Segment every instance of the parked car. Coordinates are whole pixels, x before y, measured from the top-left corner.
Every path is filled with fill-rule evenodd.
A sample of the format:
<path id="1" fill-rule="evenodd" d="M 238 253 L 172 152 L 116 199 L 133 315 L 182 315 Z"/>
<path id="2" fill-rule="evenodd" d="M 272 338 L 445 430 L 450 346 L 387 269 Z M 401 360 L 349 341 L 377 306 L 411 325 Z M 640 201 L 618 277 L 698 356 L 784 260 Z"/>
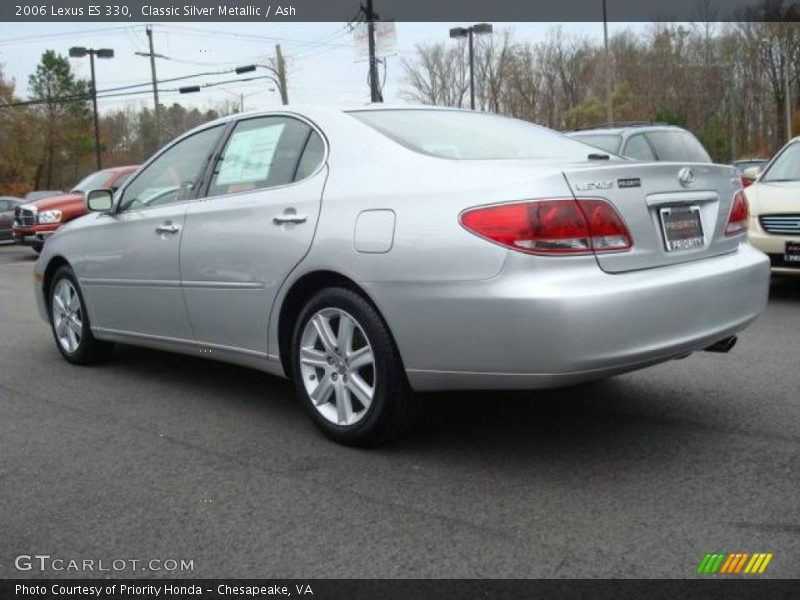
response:
<path id="1" fill-rule="evenodd" d="M 101 187 L 116 190 L 139 166 L 125 166 L 101 170 L 86 177 L 73 188 L 70 193 L 47 197 L 33 202 L 28 202 L 16 208 L 13 227 L 13 238 L 20 244 L 31 246 L 36 252 L 40 252 L 48 237 L 64 224 L 87 213 L 84 196 L 87 190 Z"/>
<path id="2" fill-rule="evenodd" d="M 743 187 L 747 187 L 752 184 L 768 161 L 767 159 L 753 158 L 735 160 L 731 163 L 737 170 L 740 175 Z"/>
<path id="3" fill-rule="evenodd" d="M 749 203 L 752 217 L 749 235 L 750 242 L 769 256 L 773 272 L 800 275 L 800 137 L 788 142 L 768 164 L 752 185 L 745 190 Z"/>
<path id="4" fill-rule="evenodd" d="M 601 126 L 567 133 L 567 135 L 612 154 L 642 161 L 660 161 L 706 163 L 713 162 L 706 150 L 693 134 L 686 130 L 676 126 L 655 124 L 629 123 L 611 127 Z"/>
<path id="5" fill-rule="evenodd" d="M 35 294 L 42 317 L 50 323 L 57 348 L 70 363 L 87 364 L 106 360 L 116 342 L 166 349 L 250 366 L 293 379 L 297 395 L 319 427 L 339 443 L 373 445 L 401 432 L 419 399 L 412 391 L 548 388 L 608 377 L 708 349 L 727 352 L 740 332 L 766 308 L 769 279 L 769 260 L 746 242 L 747 206 L 732 167 L 602 160 L 589 145 L 521 120 L 453 109 L 370 107 L 347 110 L 320 107 L 229 116 L 196 129 L 162 149 L 114 195 L 109 189 L 88 191 L 87 204 L 96 213 L 63 226 L 48 242 L 34 268 Z M 168 201 L 149 204 L 167 190 Z"/>
<path id="6" fill-rule="evenodd" d="M 0 241 L 4 241 L 13 240 L 12 227 L 15 207 L 24 202 L 21 198 L 6 196 L 0 196 Z"/>
<path id="7" fill-rule="evenodd" d="M 63 190 L 39 190 L 37 191 L 32 191 L 27 193 L 24 198 L 26 202 L 34 202 L 46 198 L 65 194 Z"/>

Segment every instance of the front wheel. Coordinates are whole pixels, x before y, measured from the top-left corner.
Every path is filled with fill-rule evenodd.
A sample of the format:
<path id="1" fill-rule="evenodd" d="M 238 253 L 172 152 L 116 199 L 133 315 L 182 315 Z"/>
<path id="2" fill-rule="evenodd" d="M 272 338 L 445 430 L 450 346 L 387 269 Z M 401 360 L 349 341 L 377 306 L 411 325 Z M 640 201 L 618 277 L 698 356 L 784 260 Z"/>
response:
<path id="1" fill-rule="evenodd" d="M 57 347 L 66 360 L 74 364 L 86 365 L 102 362 L 109 357 L 113 349 L 113 344 L 95 339 L 91 331 L 84 300 L 75 276 L 70 267 L 62 266 L 54 275 L 49 295 L 49 309 L 51 326 Z"/>
<path id="2" fill-rule="evenodd" d="M 401 359 L 386 325 L 372 305 L 354 291 L 343 288 L 328 288 L 319 292 L 306 304 L 296 324 L 292 347 L 292 371 L 297 394 L 323 432 L 339 443 L 356 446 L 372 446 L 384 443 L 404 430 L 414 418 L 416 399 L 409 387 Z"/>

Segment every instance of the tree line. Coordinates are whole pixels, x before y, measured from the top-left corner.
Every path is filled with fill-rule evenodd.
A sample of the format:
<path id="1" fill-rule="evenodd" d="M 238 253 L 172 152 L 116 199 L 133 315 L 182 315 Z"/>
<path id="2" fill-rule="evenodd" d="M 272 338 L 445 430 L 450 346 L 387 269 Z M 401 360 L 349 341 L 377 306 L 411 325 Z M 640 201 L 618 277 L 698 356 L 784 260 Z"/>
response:
<path id="1" fill-rule="evenodd" d="M 797 102 L 800 71 L 800 22 L 795 8 L 779 0 L 770 0 L 745 15 L 742 22 L 714 23 L 713 4 L 705 1 L 706 20 L 691 24 L 655 23 L 643 30 L 627 29 L 608 38 L 614 121 L 664 122 L 692 129 L 716 161 L 725 162 L 742 157 L 770 157 L 787 139 L 785 112 L 785 75 L 788 68 L 792 102 L 793 132 L 800 131 L 800 115 Z M 572 130 L 605 122 L 607 75 L 604 44 L 556 26 L 541 42 L 533 43 L 517 39 L 512 29 L 475 37 L 476 107 L 482 110 L 514 116 L 560 130 Z M 413 56 L 403 60 L 405 83 L 404 96 L 411 101 L 435 105 L 462 107 L 469 106 L 469 53 L 463 40 L 418 45 Z"/>
<path id="2" fill-rule="evenodd" d="M 15 93 L 15 83 L 6 79 L 0 67 L 0 195 L 22 195 L 34 189 L 68 189 L 96 168 L 94 153 L 95 140 L 92 119 L 89 82 L 75 77 L 67 58 L 49 50 L 43 54 L 35 72 L 28 78 L 29 97 L 23 100 Z M 235 111 L 235 103 L 222 103 L 209 110 L 188 109 L 178 103 L 161 106 L 158 124 L 153 109 L 145 107 L 128 108 L 102 113 L 100 117 L 100 144 L 103 167 L 107 167 L 142 163 L 163 144 L 194 127 Z"/>

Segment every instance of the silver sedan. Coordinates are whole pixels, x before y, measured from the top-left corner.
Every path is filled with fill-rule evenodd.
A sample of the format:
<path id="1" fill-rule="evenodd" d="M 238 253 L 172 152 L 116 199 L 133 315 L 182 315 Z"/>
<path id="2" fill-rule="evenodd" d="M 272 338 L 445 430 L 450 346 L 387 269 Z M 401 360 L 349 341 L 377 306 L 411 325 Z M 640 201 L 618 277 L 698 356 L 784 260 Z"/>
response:
<path id="1" fill-rule="evenodd" d="M 247 365 L 293 380 L 299 398 L 319 427 L 336 441 L 355 445 L 376 445 L 401 431 L 412 420 L 420 391 L 464 389 L 528 389 L 560 386 L 612 376 L 707 349 L 728 351 L 739 333 L 764 310 L 768 296 L 769 260 L 747 243 L 748 207 L 734 169 L 712 164 L 638 163 L 599 153 L 596 149 L 530 123 L 492 115 L 449 109 L 368 106 L 349 110 L 315 108 L 234 115 L 191 131 L 160 151 L 115 195 L 105 189 L 86 194 L 91 214 L 65 225 L 49 240 L 35 267 L 35 296 L 63 357 L 74 364 L 92 364 L 108 358 L 114 343 L 136 344 Z"/>

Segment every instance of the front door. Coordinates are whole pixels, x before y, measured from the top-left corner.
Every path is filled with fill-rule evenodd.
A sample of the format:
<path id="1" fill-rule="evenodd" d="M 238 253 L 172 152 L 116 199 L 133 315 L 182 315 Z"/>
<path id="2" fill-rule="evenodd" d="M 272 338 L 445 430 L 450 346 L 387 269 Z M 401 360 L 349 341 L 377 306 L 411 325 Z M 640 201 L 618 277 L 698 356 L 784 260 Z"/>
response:
<path id="1" fill-rule="evenodd" d="M 199 190 L 202 174 L 224 127 L 215 126 L 182 139 L 168 148 L 139 172 L 124 189 L 113 213 L 96 215 L 96 220 L 82 235 L 82 253 L 78 274 L 95 329 L 169 339 L 189 340 L 193 338 L 180 285 L 179 251 L 183 235 L 187 207 Z"/>
<path id="2" fill-rule="evenodd" d="M 214 171 L 205 198 L 188 206 L 181 250 L 182 285 L 190 319 L 197 341 L 262 355 L 267 352 L 267 330 L 269 313 L 281 283 L 310 248 L 318 216 L 327 171 L 322 165 L 324 158 L 324 143 L 320 135 L 306 122 L 289 116 L 268 116 L 240 120 L 232 131 Z"/>

